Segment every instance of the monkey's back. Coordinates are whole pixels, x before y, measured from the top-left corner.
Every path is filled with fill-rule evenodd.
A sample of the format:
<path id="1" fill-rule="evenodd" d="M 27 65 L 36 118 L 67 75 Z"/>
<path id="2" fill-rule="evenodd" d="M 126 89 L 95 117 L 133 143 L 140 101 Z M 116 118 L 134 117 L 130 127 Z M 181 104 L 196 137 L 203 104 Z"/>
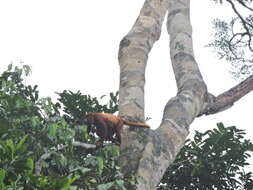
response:
<path id="1" fill-rule="evenodd" d="M 123 123 L 123 120 L 119 117 L 109 113 L 93 113 L 97 115 L 98 115 L 103 118 L 108 120 L 115 125 L 118 125 L 119 123 Z"/>

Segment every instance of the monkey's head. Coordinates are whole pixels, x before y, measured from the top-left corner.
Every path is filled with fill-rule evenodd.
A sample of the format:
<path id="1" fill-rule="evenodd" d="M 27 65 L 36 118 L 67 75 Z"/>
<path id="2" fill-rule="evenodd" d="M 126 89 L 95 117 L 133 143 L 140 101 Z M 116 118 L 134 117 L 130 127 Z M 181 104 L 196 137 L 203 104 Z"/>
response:
<path id="1" fill-rule="evenodd" d="M 90 113 L 92 112 L 88 113 L 87 114 L 84 120 L 84 123 L 88 125 L 92 125 L 94 122 L 94 113 Z"/>
<path id="2" fill-rule="evenodd" d="M 96 131 L 96 127 L 94 125 L 94 120 L 95 114 L 91 112 L 89 112 L 88 114 L 87 112 L 87 116 L 86 114 L 84 121 L 83 119 L 84 125 L 85 123 L 88 127 L 88 132 L 92 131 L 90 132 L 95 133 Z"/>

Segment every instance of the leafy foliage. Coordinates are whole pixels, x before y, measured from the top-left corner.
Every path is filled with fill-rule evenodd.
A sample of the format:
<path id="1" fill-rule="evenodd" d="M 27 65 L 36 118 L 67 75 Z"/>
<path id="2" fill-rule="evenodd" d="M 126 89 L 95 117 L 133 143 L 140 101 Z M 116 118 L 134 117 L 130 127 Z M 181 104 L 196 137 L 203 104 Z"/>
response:
<path id="1" fill-rule="evenodd" d="M 80 122 L 80 118 L 82 118 L 89 112 L 97 112 L 114 113 L 119 110 L 118 109 L 118 98 L 117 100 L 118 93 L 115 94 L 111 93 L 109 94 L 110 98 L 109 102 L 103 105 L 100 104 L 97 98 L 93 98 L 89 95 L 82 95 L 80 91 L 79 90 L 76 94 L 70 91 L 66 91 L 66 90 L 61 93 L 57 93 L 60 97 L 58 100 L 64 105 L 63 112 L 64 110 L 64 114 L 63 116 L 66 121 L 73 122 Z M 105 97 L 104 95 L 99 99 L 101 100 Z"/>
<path id="2" fill-rule="evenodd" d="M 88 95 L 84 95 L 79 92 L 64 91 L 59 94 L 59 102 L 55 103 L 49 98 L 40 98 L 37 86 L 26 85 L 24 79 L 30 73 L 30 69 L 27 65 L 20 68 L 10 66 L 0 77 L 0 190 L 43 190 L 47 189 L 58 190 L 121 190 L 132 189 L 137 179 L 133 177 L 127 179 L 122 176 L 118 163 L 119 147 L 109 142 L 104 146 L 96 147 L 97 137 L 87 132 L 87 126 L 82 124 L 82 120 L 87 112 L 102 112 L 115 113 L 118 108 L 117 94 L 110 93 L 108 102 L 100 105 L 99 101 L 105 100 L 103 95 L 99 100 Z M 203 133 L 196 132 L 193 142 L 188 140 L 178 156 L 175 162 L 167 171 L 158 189 L 237 189 L 242 188 L 246 190 L 252 189 L 252 173 L 243 171 L 243 167 L 247 165 L 246 159 L 250 156 L 246 151 L 252 150 L 252 144 L 247 140 L 243 139 L 244 132 L 234 127 L 225 128 L 221 123 L 217 129 Z"/>
<path id="3" fill-rule="evenodd" d="M 212 42 L 207 46 L 214 47 L 217 54 L 220 59 L 224 59 L 228 61 L 232 64 L 231 73 L 234 78 L 245 79 L 253 74 L 253 49 L 252 45 L 253 31 L 253 9 L 251 5 L 252 0 L 224 0 L 230 5 L 236 16 L 231 19 L 230 21 L 226 21 L 221 19 L 214 19 L 213 24 L 215 31 Z"/>
<path id="4" fill-rule="evenodd" d="M 57 190 L 98 189 L 104 190 L 111 189 L 126 189 L 126 184 L 120 172 L 117 161 L 119 153 L 119 147 L 110 143 L 103 147 L 96 147 L 95 144 L 97 137 L 87 133 L 87 126 L 78 124 L 78 121 L 82 120 L 86 113 L 95 111 L 112 113 L 117 111 L 117 94 L 110 93 L 110 99 L 108 103 L 100 105 L 97 98 L 93 98 L 88 95 L 82 95 L 80 92 L 74 93 L 70 91 L 65 91 L 58 93 L 60 97 L 58 103 L 53 103 L 50 98 L 41 98 L 36 86 L 25 85 L 24 78 L 30 74 L 30 69 L 27 65 L 20 68 L 9 65 L 8 69 L 0 77 L 0 182 L 0 189 L 7 190 L 20 190 L 24 189 L 29 190 L 38 190 L 53 189 Z"/>
<path id="5" fill-rule="evenodd" d="M 226 127 L 220 122 L 217 129 L 209 130 L 204 133 L 196 132 L 193 140 L 187 140 L 184 146 L 181 150 L 173 164 L 169 167 L 164 176 L 158 189 L 163 190 L 167 189 L 180 190 L 186 189 L 189 190 L 201 189 L 210 190 L 216 189 L 233 190 L 249 190 L 253 189 L 253 174 L 250 172 L 244 172 L 243 167 L 248 165 L 247 160 L 250 156 L 248 152 L 253 150 L 253 144 L 248 140 L 244 139 L 245 134 L 243 130 L 238 129 L 234 126 L 230 127 Z"/>
<path id="6" fill-rule="evenodd" d="M 215 30 L 214 36 L 212 42 L 207 46 L 212 47 L 214 47 L 216 52 L 219 59 L 224 59 L 232 64 L 232 67 L 230 71 L 233 77 L 237 78 L 244 79 L 253 74 L 253 59 L 251 50 L 247 48 L 248 46 L 247 41 L 247 37 L 245 36 L 240 37 L 238 32 L 235 36 L 234 32 L 235 32 L 233 28 L 237 27 L 238 29 L 240 22 L 238 19 L 234 19 L 229 23 L 223 20 L 219 19 L 215 19 L 213 22 Z M 249 20 L 252 22 L 252 15 L 245 19 Z M 251 33 L 252 35 L 252 30 Z"/>

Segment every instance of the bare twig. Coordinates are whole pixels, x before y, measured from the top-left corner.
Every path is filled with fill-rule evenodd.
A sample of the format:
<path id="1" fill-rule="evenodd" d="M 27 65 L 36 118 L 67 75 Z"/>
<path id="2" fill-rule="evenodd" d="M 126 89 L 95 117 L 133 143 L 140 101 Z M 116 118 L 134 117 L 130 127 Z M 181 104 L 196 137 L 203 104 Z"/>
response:
<path id="1" fill-rule="evenodd" d="M 238 16 L 242 23 L 243 27 L 246 31 L 247 34 L 249 38 L 248 42 L 248 46 L 251 52 L 252 50 L 253 52 L 252 46 L 251 48 L 251 43 L 252 39 L 249 28 L 248 27 L 249 25 L 252 29 L 253 27 L 253 25 L 246 21 L 238 11 L 234 4 L 231 0 L 225 0 L 229 3 L 230 3 L 231 6 L 236 15 Z M 243 2 L 240 3 L 243 4 Z"/>
<path id="2" fill-rule="evenodd" d="M 92 149 L 96 148 L 96 145 L 92 144 L 89 144 L 77 141 L 73 141 L 72 145 L 74 146 L 78 146 L 88 149 Z"/>
<path id="3" fill-rule="evenodd" d="M 236 1 L 244 7 L 253 12 L 253 9 L 245 4 L 242 0 L 238 0 Z"/>

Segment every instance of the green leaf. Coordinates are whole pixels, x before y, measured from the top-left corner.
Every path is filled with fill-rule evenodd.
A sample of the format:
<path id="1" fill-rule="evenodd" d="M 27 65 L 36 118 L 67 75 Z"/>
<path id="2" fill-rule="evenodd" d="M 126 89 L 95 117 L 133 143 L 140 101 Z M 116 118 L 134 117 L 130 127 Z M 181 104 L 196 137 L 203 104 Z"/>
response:
<path id="1" fill-rule="evenodd" d="M 112 148 L 112 152 L 111 152 L 113 157 L 116 157 L 120 155 L 120 150 L 119 146 L 115 145 L 113 145 Z"/>
<path id="2" fill-rule="evenodd" d="M 24 71 L 26 76 L 28 76 L 30 74 L 31 70 L 30 66 L 26 65 L 24 65 L 23 68 Z"/>
<path id="3" fill-rule="evenodd" d="M 32 117 L 30 121 L 31 121 L 31 123 L 32 127 L 36 127 L 40 122 L 39 118 L 34 116 L 35 117 Z"/>
<path id="4" fill-rule="evenodd" d="M 104 162 L 102 157 L 98 156 L 99 157 L 96 157 L 98 167 L 98 171 L 99 175 L 101 175 L 103 171 L 104 166 Z"/>
<path id="5" fill-rule="evenodd" d="M 102 184 L 101 184 L 97 186 L 97 190 L 106 190 L 110 189 L 113 185 L 115 183 L 111 182 L 110 183 Z"/>
<path id="6" fill-rule="evenodd" d="M 217 123 L 217 126 L 220 131 L 224 131 L 225 129 L 225 125 L 224 127 L 223 123 Z"/>
<path id="7" fill-rule="evenodd" d="M 78 186 L 72 186 L 71 185 L 70 190 L 78 190 L 79 189 Z"/>
<path id="8" fill-rule="evenodd" d="M 11 125 L 5 120 L 1 118 L 0 119 L 0 135 L 7 132 L 10 127 L 11 129 Z"/>
<path id="9" fill-rule="evenodd" d="M 83 175 L 92 170 L 89 168 L 81 168 L 79 169 L 78 169 L 82 174 Z"/>
<path id="10" fill-rule="evenodd" d="M 115 181 L 118 186 L 121 190 L 127 190 L 124 185 L 124 181 L 122 180 L 117 180 Z"/>
<path id="11" fill-rule="evenodd" d="M 28 135 L 25 135 L 16 146 L 16 148 L 15 152 L 21 152 L 25 150 L 26 148 L 26 146 L 24 144 L 28 137 Z"/>
<path id="12" fill-rule="evenodd" d="M 3 187 L 4 185 L 4 181 L 6 172 L 5 170 L 0 168 L 0 187 L 4 188 Z"/>
<path id="13" fill-rule="evenodd" d="M 91 183 L 97 183 L 97 182 L 96 178 L 90 178 L 89 181 Z"/>
<path id="14" fill-rule="evenodd" d="M 15 150 L 15 146 L 12 140 L 13 139 L 7 139 L 6 142 L 6 147 L 8 151 L 8 156 L 12 157 L 10 158 L 13 159 L 13 157 Z"/>
<path id="15" fill-rule="evenodd" d="M 67 161 L 66 157 L 62 154 L 56 154 L 57 157 L 56 162 L 60 165 L 62 166 L 66 166 L 67 165 Z"/>
<path id="16" fill-rule="evenodd" d="M 28 169 L 26 171 L 27 174 L 32 174 L 34 167 L 34 162 L 32 158 L 28 158 L 26 162 L 26 166 Z"/>
<path id="17" fill-rule="evenodd" d="M 83 126 L 83 125 L 79 127 L 80 132 L 82 135 L 85 141 L 86 140 L 87 141 L 89 137 L 88 130 L 88 126 Z"/>
<path id="18" fill-rule="evenodd" d="M 61 186 L 60 190 L 69 190 L 70 186 L 70 185 L 79 177 L 76 176 L 72 177 L 64 178 L 64 180 L 62 182 L 62 188 Z"/>
<path id="19" fill-rule="evenodd" d="M 54 124 L 49 125 L 49 135 L 53 137 L 57 136 L 56 135 L 57 129 L 58 129 L 58 125 L 54 123 Z"/>
<path id="20" fill-rule="evenodd" d="M 11 71 L 12 70 L 12 66 L 14 65 L 10 64 L 8 66 L 8 71 Z"/>

